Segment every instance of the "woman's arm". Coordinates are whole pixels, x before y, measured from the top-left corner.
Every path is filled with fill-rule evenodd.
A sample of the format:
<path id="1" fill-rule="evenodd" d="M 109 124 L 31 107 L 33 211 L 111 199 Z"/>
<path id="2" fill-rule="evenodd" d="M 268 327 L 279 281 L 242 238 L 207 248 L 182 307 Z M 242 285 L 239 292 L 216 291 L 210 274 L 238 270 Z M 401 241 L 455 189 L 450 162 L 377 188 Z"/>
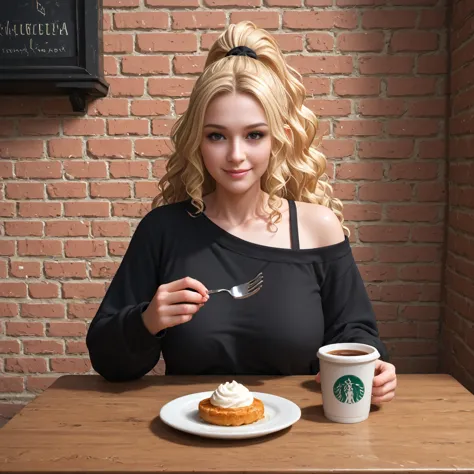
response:
<path id="1" fill-rule="evenodd" d="M 321 290 L 322 304 L 325 323 L 324 344 L 329 344 L 343 342 L 357 342 L 366 344 L 376 347 L 380 354 L 382 360 L 388 360 L 388 354 L 385 346 L 379 337 L 375 315 L 363 281 L 355 262 L 350 247 L 348 253 L 338 260 L 325 263 L 323 267 L 323 282 Z"/>
<path id="2" fill-rule="evenodd" d="M 122 381 L 140 378 L 152 369 L 159 359 L 161 348 L 160 338 L 150 333 L 143 323 L 142 314 L 152 299 L 159 285 L 158 271 L 159 261 L 160 238 L 152 211 L 139 223 L 121 263 L 89 328 L 86 340 L 93 368 L 106 379 L 112 381 Z"/>
<path id="3" fill-rule="evenodd" d="M 348 242 L 346 242 L 348 250 L 332 260 L 324 261 L 315 265 L 321 284 L 321 296 L 325 325 L 324 344 L 343 342 L 358 342 L 368 344 L 377 348 L 383 360 L 388 360 L 388 354 L 385 346 L 379 337 L 374 311 Z M 343 245 L 344 235 L 341 225 L 337 217 L 329 208 L 321 206 L 314 206 L 310 217 L 306 207 L 306 225 L 312 227 L 315 239 L 321 247 L 339 244 Z"/>

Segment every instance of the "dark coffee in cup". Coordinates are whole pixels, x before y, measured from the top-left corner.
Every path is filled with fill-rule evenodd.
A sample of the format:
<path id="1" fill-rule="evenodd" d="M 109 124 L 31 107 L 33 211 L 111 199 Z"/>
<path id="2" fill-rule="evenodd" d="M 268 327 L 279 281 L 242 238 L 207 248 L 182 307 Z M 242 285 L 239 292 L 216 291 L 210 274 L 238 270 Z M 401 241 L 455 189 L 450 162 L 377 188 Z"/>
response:
<path id="1" fill-rule="evenodd" d="M 342 356 L 347 356 L 349 357 L 366 355 L 369 353 L 362 351 L 358 350 L 346 349 L 341 349 L 339 350 L 335 350 L 328 352 L 328 354 Z"/>

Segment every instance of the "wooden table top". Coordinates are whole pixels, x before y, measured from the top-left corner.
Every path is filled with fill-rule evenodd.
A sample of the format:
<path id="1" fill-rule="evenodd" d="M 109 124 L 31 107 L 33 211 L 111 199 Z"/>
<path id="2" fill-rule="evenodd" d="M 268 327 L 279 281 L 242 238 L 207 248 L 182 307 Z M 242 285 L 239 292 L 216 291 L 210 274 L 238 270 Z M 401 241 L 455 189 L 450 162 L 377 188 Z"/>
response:
<path id="1" fill-rule="evenodd" d="M 108 383 L 98 376 L 64 376 L 29 404 L 0 431 L 0 472 L 42 473 L 46 472 L 127 473 L 131 472 L 216 473 L 337 473 L 374 472 L 393 473 L 422 471 L 426 473 L 463 471 L 474 472 L 474 396 L 449 375 L 400 375 L 396 399 L 378 409 L 373 409 L 368 420 L 358 424 L 335 424 L 324 418 L 319 387 L 310 376 L 286 377 L 236 377 L 251 390 L 275 394 L 293 400 L 302 410 L 302 418 L 292 427 L 266 437 L 244 440 L 220 440 L 203 438 L 181 432 L 162 424 L 158 412 L 165 403 L 182 395 L 215 389 L 218 384 L 233 378 L 220 377 L 148 376 L 138 381 L 118 384 Z"/>

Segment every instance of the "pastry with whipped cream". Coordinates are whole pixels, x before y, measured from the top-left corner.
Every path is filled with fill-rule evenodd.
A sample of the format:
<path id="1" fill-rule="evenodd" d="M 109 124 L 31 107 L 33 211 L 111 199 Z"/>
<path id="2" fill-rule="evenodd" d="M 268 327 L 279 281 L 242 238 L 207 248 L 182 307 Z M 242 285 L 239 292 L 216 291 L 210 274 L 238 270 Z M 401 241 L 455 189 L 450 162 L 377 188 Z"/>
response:
<path id="1" fill-rule="evenodd" d="M 262 401 L 253 397 L 252 393 L 243 385 L 236 382 L 232 381 L 220 385 L 213 393 L 211 397 L 200 401 L 199 406 L 199 415 L 205 421 L 212 424 L 224 426 L 237 426 L 249 424 L 256 422 L 264 417 L 264 406 Z"/>

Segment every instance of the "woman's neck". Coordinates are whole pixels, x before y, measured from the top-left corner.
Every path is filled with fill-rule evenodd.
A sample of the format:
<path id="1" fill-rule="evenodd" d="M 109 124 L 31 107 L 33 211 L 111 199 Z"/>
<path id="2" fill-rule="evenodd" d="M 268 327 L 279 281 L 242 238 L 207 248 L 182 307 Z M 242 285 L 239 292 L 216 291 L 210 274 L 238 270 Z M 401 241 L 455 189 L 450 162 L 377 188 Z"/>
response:
<path id="1" fill-rule="evenodd" d="M 257 219 L 262 219 L 267 220 L 269 211 L 268 206 L 268 195 L 260 189 L 240 195 L 230 194 L 217 188 L 214 192 L 206 196 L 204 200 L 206 207 L 206 215 L 213 220 L 226 223 L 232 227 L 237 227 L 243 225 L 247 222 Z"/>

